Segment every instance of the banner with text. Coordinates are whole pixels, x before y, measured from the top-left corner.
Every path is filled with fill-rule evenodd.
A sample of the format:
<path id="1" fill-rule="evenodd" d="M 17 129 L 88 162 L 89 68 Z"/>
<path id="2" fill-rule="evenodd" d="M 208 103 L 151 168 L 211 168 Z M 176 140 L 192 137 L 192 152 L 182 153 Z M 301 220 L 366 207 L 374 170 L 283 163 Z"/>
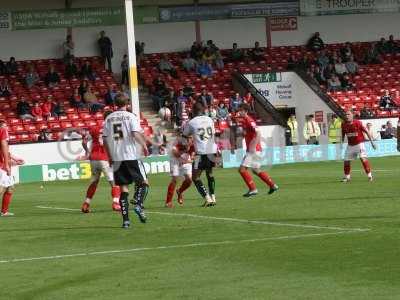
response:
<path id="1" fill-rule="evenodd" d="M 295 17 L 271 17 L 270 20 L 270 25 L 271 31 L 294 31 L 298 29 L 298 22 L 297 17 L 293 16 Z"/>
<path id="2" fill-rule="evenodd" d="M 299 14 L 299 3 L 296 1 L 271 3 L 256 3 L 242 4 L 220 5 L 210 5 L 188 6 L 163 7 L 159 9 L 160 16 L 160 22 L 180 22 L 202 20 L 227 19 L 232 18 L 248 18 L 272 16 L 295 16 Z"/>
<path id="3" fill-rule="evenodd" d="M 5 30 L 10 30 L 11 28 L 11 14 L 8 12 L 1 12 L 0 10 L 0 31 Z"/>
<path id="4" fill-rule="evenodd" d="M 257 89 L 270 103 L 276 107 L 296 107 L 296 104 L 294 100 L 294 86 L 295 82 L 294 78 L 296 75 L 292 72 L 270 72 L 272 73 L 267 73 L 245 74 L 245 76 Z"/>
<path id="5" fill-rule="evenodd" d="M 123 7 L 99 7 L 97 8 L 82 8 L 62 9 L 23 11 L 16 11 L 11 13 L 11 22 L 13 30 L 19 30 L 42 29 L 55 28 L 78 27 L 103 26 L 108 26 L 125 25 L 125 12 Z M 148 7 L 138 7 L 134 9 L 134 14 L 135 22 L 139 24 L 150 23 L 158 23 L 159 19 L 158 7 L 154 6 L 150 6 Z"/>
<path id="6" fill-rule="evenodd" d="M 347 14 L 379 13 L 387 13 L 400 12 L 400 1 L 396 0 L 381 0 L 377 1 L 373 0 L 300 0 L 300 14 L 304 16 L 328 15 Z"/>

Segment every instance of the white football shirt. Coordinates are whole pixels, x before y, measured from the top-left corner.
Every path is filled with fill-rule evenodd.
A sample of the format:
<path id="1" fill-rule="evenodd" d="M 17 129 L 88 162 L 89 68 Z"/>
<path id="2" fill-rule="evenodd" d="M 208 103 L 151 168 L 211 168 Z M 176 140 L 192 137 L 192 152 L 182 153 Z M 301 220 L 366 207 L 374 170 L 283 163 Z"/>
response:
<path id="1" fill-rule="evenodd" d="M 141 129 L 139 118 L 135 114 L 125 111 L 116 111 L 108 115 L 106 119 L 103 130 L 103 136 L 109 147 L 111 156 L 113 161 L 118 161 L 137 160 L 139 157 L 138 151 L 135 140 L 132 133 L 135 132 L 143 132 L 142 127 Z"/>
<path id="2" fill-rule="evenodd" d="M 189 121 L 185 127 L 182 135 L 188 136 L 192 136 L 196 153 L 201 155 L 208 154 L 215 154 L 217 151 L 217 146 L 215 142 L 215 132 L 214 121 L 210 117 L 202 115 L 204 116 L 198 116 Z"/>

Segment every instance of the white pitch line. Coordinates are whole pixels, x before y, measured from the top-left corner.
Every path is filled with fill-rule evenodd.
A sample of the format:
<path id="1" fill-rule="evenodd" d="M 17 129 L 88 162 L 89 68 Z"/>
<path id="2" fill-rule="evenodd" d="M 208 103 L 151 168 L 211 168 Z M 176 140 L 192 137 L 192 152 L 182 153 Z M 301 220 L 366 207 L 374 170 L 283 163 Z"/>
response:
<path id="1" fill-rule="evenodd" d="M 264 221 L 250 220 L 233 218 L 219 217 L 208 216 L 192 214 L 174 213 L 163 212 L 151 211 L 146 212 L 150 214 L 155 214 L 172 216 L 187 217 L 203 219 L 215 220 L 233 222 L 253 224 L 258 224 L 275 226 L 292 227 L 302 228 L 319 229 L 335 230 L 344 231 L 356 231 L 361 232 L 368 231 L 371 229 L 355 228 L 348 228 L 328 226 L 309 225 L 303 224 L 284 223 L 278 222 Z M 37 208 L 44 209 L 56 210 L 73 211 L 80 211 L 80 209 L 76 209 L 55 207 L 40 206 L 36 206 Z"/>
<path id="2" fill-rule="evenodd" d="M 231 240 L 212 242 L 202 242 L 186 244 L 149 247 L 113 250 L 100 251 L 81 253 L 69 254 L 50 256 L 34 257 L 22 258 L 6 259 L 0 260 L 0 264 L 37 261 L 48 260 L 53 260 L 77 257 L 98 256 L 102 255 L 115 254 L 150 251 L 153 250 L 164 250 L 184 248 L 191 248 L 209 246 L 229 245 L 236 244 L 249 243 L 269 241 L 288 240 L 296 239 L 317 237 L 335 235 L 356 233 L 356 231 L 340 231 L 336 232 L 322 233 L 307 234 L 287 236 L 282 236 L 265 238 L 255 239 L 236 240 Z"/>
<path id="3" fill-rule="evenodd" d="M 309 225 L 303 224 L 283 223 L 279 222 L 263 221 L 251 220 L 231 218 L 221 217 L 206 216 L 202 215 L 190 214 L 175 213 L 161 212 L 151 212 L 151 211 L 147 213 L 155 214 L 175 216 L 190 217 L 194 218 L 209 219 L 225 221 L 234 222 L 246 223 L 255 224 L 259 224 L 276 226 L 295 227 L 301 228 L 322 229 L 334 230 L 347 231 L 356 231 L 361 232 L 368 231 L 371 229 L 355 228 L 348 228 L 328 226 Z"/>

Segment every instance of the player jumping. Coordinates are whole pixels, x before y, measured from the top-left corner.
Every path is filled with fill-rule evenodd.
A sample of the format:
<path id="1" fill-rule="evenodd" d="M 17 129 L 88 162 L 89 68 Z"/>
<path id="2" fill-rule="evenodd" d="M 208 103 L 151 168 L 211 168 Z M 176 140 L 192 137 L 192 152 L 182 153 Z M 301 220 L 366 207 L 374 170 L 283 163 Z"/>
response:
<path id="1" fill-rule="evenodd" d="M 248 169 L 252 169 L 253 173 L 269 186 L 269 195 L 277 191 L 278 187 L 269 176 L 268 173 L 260 170 L 262 159 L 262 148 L 260 143 L 261 137 L 260 131 L 252 117 L 248 115 L 250 108 L 249 104 L 242 104 L 239 108 L 238 114 L 242 118 L 241 125 L 244 131 L 244 136 L 246 144 L 246 151 L 247 151 L 239 169 L 239 172 L 249 189 L 247 193 L 242 196 L 249 197 L 257 195 L 258 191 L 251 175 Z"/>
<path id="2" fill-rule="evenodd" d="M 112 206 L 112 210 L 117 211 L 121 210 L 119 202 L 120 192 L 120 188 L 114 184 L 113 173 L 109 163 L 109 159 L 103 144 L 103 136 L 102 138 L 103 128 L 98 126 L 91 127 L 83 139 L 82 145 L 86 153 L 86 157 L 89 157 L 90 161 L 92 175 L 90 184 L 86 193 L 86 199 L 83 203 L 81 209 L 83 213 L 90 213 L 90 205 L 95 193 L 102 173 L 105 176 L 111 187 Z M 92 143 L 90 150 L 88 144 L 89 139 Z M 106 115 L 112 112 L 108 112 L 104 115 Z"/>
<path id="3" fill-rule="evenodd" d="M 351 179 L 350 172 L 351 174 L 351 161 L 359 157 L 362 163 L 364 169 L 368 177 L 369 182 L 373 180 L 370 164 L 368 160 L 364 142 L 365 140 L 364 133 L 367 137 L 370 142 L 373 149 L 377 149 L 369 133 L 360 121 L 354 119 L 353 111 L 347 111 L 345 121 L 342 125 L 342 144 L 344 141 L 346 135 L 348 140 L 348 145 L 345 153 L 344 164 L 344 175 L 343 182 L 349 182 Z"/>
<path id="4" fill-rule="evenodd" d="M 129 228 L 130 222 L 128 210 L 129 208 L 129 187 L 133 182 L 136 185 L 134 198 L 135 202 L 134 212 L 137 214 L 142 223 L 146 223 L 146 216 L 142 207 L 148 193 L 148 187 L 147 178 L 144 166 L 139 157 L 137 146 L 138 143 L 143 150 L 144 155 L 148 156 L 148 150 L 139 119 L 136 115 L 127 111 L 128 100 L 120 96 L 115 99 L 116 111 L 107 116 L 103 130 L 104 144 L 107 153 L 110 160 L 110 164 L 113 168 L 115 184 L 121 187 L 120 203 L 123 221 L 122 228 Z"/>
<path id="5" fill-rule="evenodd" d="M 177 200 L 180 205 L 183 205 L 184 200 L 183 193 L 191 186 L 192 182 L 192 157 L 194 153 L 194 149 L 188 140 L 183 138 L 182 136 L 178 136 L 176 141 L 171 150 L 170 168 L 171 180 L 169 184 L 165 204 L 166 207 L 172 208 L 173 204 L 172 202 L 175 190 L 179 177 L 184 177 L 184 180 L 181 185 L 177 192 L 178 199 Z"/>
<path id="6" fill-rule="evenodd" d="M 204 115 L 205 111 L 205 108 L 202 103 L 196 102 L 193 107 L 193 118 L 186 125 L 182 134 L 186 137 L 192 136 L 195 150 L 196 153 L 193 164 L 193 181 L 198 191 L 205 201 L 203 205 L 205 207 L 216 205 L 215 188 L 215 179 L 213 175 L 213 168 L 216 164 L 217 148 L 215 141 L 215 129 L 213 120 L 209 117 Z M 200 178 L 203 171 L 206 171 L 206 175 L 207 177 L 209 190 L 207 190 Z"/>

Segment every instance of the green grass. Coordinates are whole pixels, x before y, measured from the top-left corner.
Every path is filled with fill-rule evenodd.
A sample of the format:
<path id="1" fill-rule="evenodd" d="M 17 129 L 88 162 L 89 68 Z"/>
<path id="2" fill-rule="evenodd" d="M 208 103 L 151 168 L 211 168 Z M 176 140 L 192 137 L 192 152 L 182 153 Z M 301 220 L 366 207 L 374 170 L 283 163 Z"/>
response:
<path id="1" fill-rule="evenodd" d="M 86 215 L 73 211 L 41 209 L 36 206 L 79 209 L 87 185 L 86 181 L 46 183 L 42 190 L 39 184 L 18 185 L 12 207 L 15 218 L 0 218 L 0 261 L 10 261 L 0 264 L 0 299 L 308 299 L 400 299 L 399 188 L 399 158 L 372 159 L 372 166 L 376 170 L 374 183 L 367 182 L 358 161 L 353 164 L 353 181 L 348 184 L 341 184 L 342 166 L 341 162 L 286 165 L 271 168 L 270 173 L 282 189 L 271 197 L 257 179 L 260 195 L 250 200 L 244 200 L 241 196 L 246 190 L 241 178 L 234 170 L 220 170 L 216 171 L 218 207 L 200 208 L 201 202 L 193 187 L 187 192 L 185 206 L 169 210 L 162 207 L 168 179 L 167 174 L 151 176 L 151 191 L 146 204 L 149 212 L 169 212 L 177 215 L 149 214 L 149 222 L 141 225 L 132 213 L 133 226 L 128 230 L 122 230 L 120 215 L 111 212 L 108 184 L 103 183 L 93 202 L 94 213 Z M 289 224 L 371 229 L 368 231 L 356 231 L 274 225 L 222 220 L 217 218 L 266 221 Z M 126 249 L 137 249 L 133 251 L 24 261 L 12 261 L 17 259 L 111 251 Z M 197 218 L 181 214 L 208 216 L 216 218 Z"/>

